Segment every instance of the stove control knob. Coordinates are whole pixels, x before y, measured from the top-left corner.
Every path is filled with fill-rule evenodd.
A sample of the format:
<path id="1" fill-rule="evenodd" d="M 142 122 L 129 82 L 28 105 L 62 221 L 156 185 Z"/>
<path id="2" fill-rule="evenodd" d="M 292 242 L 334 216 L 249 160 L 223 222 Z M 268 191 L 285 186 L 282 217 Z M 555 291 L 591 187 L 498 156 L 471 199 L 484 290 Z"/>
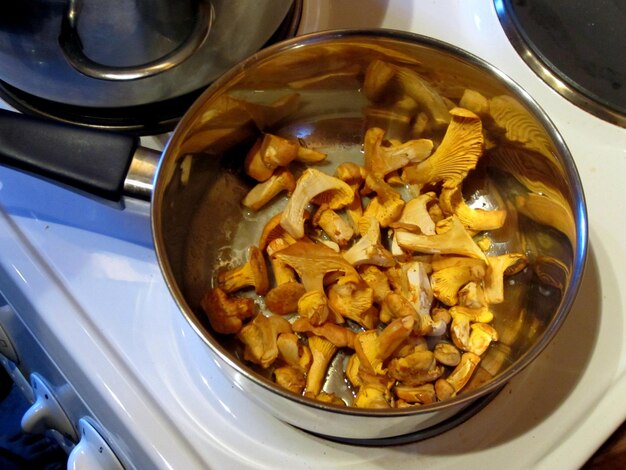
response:
<path id="1" fill-rule="evenodd" d="M 21 421 L 21 426 L 24 432 L 37 434 L 44 433 L 46 430 L 53 429 L 73 440 L 77 437 L 71 422 L 52 392 L 41 376 L 34 372 L 31 376 L 31 385 L 35 399 L 33 404 L 27 410 L 24 414 Z"/>
<path id="2" fill-rule="evenodd" d="M 67 464 L 67 470 L 123 470 L 123 467 L 107 443 L 100 434 L 90 423 L 87 419 L 81 418 L 79 422 L 80 440 L 69 454 Z"/>

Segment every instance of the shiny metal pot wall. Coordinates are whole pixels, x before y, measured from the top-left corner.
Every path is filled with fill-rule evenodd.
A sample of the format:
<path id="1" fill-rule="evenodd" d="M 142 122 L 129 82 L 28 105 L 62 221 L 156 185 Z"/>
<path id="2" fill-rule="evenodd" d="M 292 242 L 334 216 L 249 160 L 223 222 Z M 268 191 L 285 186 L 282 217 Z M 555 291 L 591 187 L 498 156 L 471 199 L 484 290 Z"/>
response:
<path id="1" fill-rule="evenodd" d="M 25 2 L 3 2 L 0 6 L 0 80 L 25 93 L 54 102 L 82 107 L 103 108 L 127 107 L 159 102 L 178 97 L 205 87 L 223 72 L 262 47 L 276 31 L 293 4 L 293 0 L 256 0 L 252 2 L 236 0 L 114 0 L 70 0 L 66 2 L 40 0 Z"/>
<path id="2" fill-rule="evenodd" d="M 0 161 L 33 172 L 37 153 L 45 164 L 43 175 L 118 202 L 125 190 L 145 195 L 158 162 L 151 200 L 152 229 L 156 253 L 166 282 L 181 311 L 214 356 L 214 360 L 233 384 L 279 419 L 306 430 L 344 441 L 385 439 L 428 431 L 476 408 L 534 360 L 556 334 L 572 304 L 581 281 L 587 249 L 587 218 L 582 187 L 572 157 L 553 124 L 529 95 L 491 65 L 455 47 L 422 36 L 385 30 L 324 32 L 295 38 L 262 50 L 225 73 L 200 96 L 178 124 L 160 159 L 144 149 L 136 151 L 136 141 L 128 136 L 66 126 L 9 112 L 0 112 Z M 471 382 L 452 399 L 428 405 L 381 409 L 359 408 L 324 403 L 284 390 L 271 381 L 270 371 L 249 366 L 241 360 L 241 349 L 231 337 L 214 333 L 199 303 L 224 265 L 243 263 L 247 249 L 258 242 L 265 221 L 273 215 L 273 211 L 245 212 L 240 203 L 253 184 L 241 165 L 248 148 L 263 131 L 295 139 L 310 148 L 322 148 L 330 156 L 321 169 L 332 174 L 333 164 L 352 159 L 362 164 L 364 131 L 373 121 L 391 137 L 406 128 L 406 121 L 385 118 L 391 113 L 364 113 L 370 103 L 362 91 L 364 71 L 377 59 L 417 72 L 453 103 L 469 88 L 488 98 L 489 113 L 482 110 L 488 145 L 469 185 L 462 184 L 466 200 L 479 202 L 481 207 L 507 207 L 506 225 L 491 233 L 487 254 L 522 253 L 528 258 L 528 267 L 507 280 L 503 303 L 490 304 L 499 339 L 485 352 Z M 344 394 L 341 350 L 329 371 L 326 390 Z M 351 389 L 341 398 L 352 399 Z"/>
<path id="3" fill-rule="evenodd" d="M 222 370 L 249 396 L 279 418 L 303 429 L 341 439 L 377 439 L 412 433 L 441 423 L 497 390 L 528 365 L 555 335 L 571 306 L 581 279 L 587 247 L 586 212 L 581 184 L 569 151 L 552 123 L 537 104 L 511 80 L 479 58 L 438 41 L 411 34 L 379 30 L 316 33 L 286 41 L 259 52 L 221 77 L 198 99 L 179 124 L 165 150 L 159 166 L 153 197 L 153 234 L 164 277 L 183 314 L 211 350 Z M 262 227 L 271 214 L 251 215 L 241 210 L 240 201 L 253 185 L 240 167 L 247 147 L 263 130 L 299 140 L 311 148 L 323 147 L 333 159 L 360 155 L 365 126 L 363 108 L 368 104 L 361 92 L 363 72 L 375 58 L 417 70 L 448 97 L 457 100 L 468 87 L 490 98 L 497 97 L 512 104 L 521 120 L 503 131 L 527 157 L 503 156 L 492 160 L 488 168 L 502 203 L 511 210 L 506 235 L 491 246 L 490 255 L 519 250 L 529 257 L 529 267 L 507 289 L 505 304 L 494 306 L 494 323 L 501 339 L 488 350 L 482 362 L 481 382 L 449 401 L 416 407 L 393 409 L 359 409 L 322 403 L 290 393 L 275 385 L 264 371 L 244 365 L 231 339 L 214 334 L 200 306 L 200 298 L 215 281 L 216 272 L 228 259 L 243 262 L 247 248 L 258 241 Z M 296 110 L 283 119 L 247 111 L 296 93 L 300 102 Z M 555 210 L 548 217 L 545 210 L 530 203 L 537 196 Z M 393 132 L 390 120 L 385 131 Z"/>

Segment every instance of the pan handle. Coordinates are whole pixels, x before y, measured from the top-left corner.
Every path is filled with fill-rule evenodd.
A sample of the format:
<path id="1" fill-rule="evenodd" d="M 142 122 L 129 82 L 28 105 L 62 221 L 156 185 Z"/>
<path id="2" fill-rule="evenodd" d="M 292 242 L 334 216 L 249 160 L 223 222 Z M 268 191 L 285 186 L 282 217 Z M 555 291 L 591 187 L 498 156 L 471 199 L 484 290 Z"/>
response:
<path id="1" fill-rule="evenodd" d="M 137 146 L 140 141 L 137 137 L 84 127 L 76 126 L 0 109 L 0 164 L 24 171 L 107 201 L 121 202 L 124 195 L 134 196 L 145 200 L 149 200 L 152 190 L 152 181 L 160 153 Z"/>

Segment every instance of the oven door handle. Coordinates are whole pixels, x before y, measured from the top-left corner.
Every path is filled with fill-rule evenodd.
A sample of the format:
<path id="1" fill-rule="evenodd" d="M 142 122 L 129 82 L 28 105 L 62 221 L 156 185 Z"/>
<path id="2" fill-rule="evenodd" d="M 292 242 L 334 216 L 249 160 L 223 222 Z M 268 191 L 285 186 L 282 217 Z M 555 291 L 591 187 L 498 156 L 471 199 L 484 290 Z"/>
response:
<path id="1" fill-rule="evenodd" d="M 160 156 L 159 152 L 139 146 L 139 138 L 135 136 L 68 124 L 0 109 L 0 164 L 23 171 L 78 191 L 107 201 L 122 202 L 124 195 L 149 200 L 152 192 L 152 183 Z"/>

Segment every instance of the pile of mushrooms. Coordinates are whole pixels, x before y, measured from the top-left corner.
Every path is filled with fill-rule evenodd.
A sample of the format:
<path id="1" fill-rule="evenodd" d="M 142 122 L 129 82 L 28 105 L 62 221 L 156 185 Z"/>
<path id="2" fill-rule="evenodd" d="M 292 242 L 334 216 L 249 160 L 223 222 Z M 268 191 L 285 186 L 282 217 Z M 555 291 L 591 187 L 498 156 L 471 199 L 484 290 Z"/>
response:
<path id="1" fill-rule="evenodd" d="M 463 196 L 463 183 L 483 156 L 487 143 L 481 117 L 489 117 L 490 100 L 470 89 L 456 102 L 444 98 L 412 69 L 374 60 L 365 73 L 363 91 L 372 104 L 365 112 L 368 123 L 383 118 L 406 126 L 413 138 L 402 141 L 389 137 L 381 126 L 368 126 L 363 143 L 363 162 L 340 163 L 331 175 L 315 166 L 333 157 L 272 133 L 264 133 L 252 147 L 245 160 L 245 171 L 256 183 L 241 203 L 247 210 L 258 211 L 287 194 L 287 206 L 268 221 L 256 246 L 251 246 L 246 264 L 218 272 L 216 285 L 205 294 L 201 304 L 215 333 L 233 335 L 242 343 L 243 359 L 269 371 L 278 385 L 297 394 L 331 403 L 366 408 L 383 408 L 421 405 L 452 398 L 464 389 L 491 343 L 499 340 L 490 306 L 504 301 L 504 279 L 523 270 L 528 261 L 522 252 L 489 256 L 489 232 L 502 228 L 508 215 L 505 207 L 488 210 L 470 207 Z M 345 359 L 333 367 L 343 368 L 352 397 L 339 396 L 325 388 L 329 367 L 340 350 Z M 257 298 L 240 294 L 253 289 Z"/>

